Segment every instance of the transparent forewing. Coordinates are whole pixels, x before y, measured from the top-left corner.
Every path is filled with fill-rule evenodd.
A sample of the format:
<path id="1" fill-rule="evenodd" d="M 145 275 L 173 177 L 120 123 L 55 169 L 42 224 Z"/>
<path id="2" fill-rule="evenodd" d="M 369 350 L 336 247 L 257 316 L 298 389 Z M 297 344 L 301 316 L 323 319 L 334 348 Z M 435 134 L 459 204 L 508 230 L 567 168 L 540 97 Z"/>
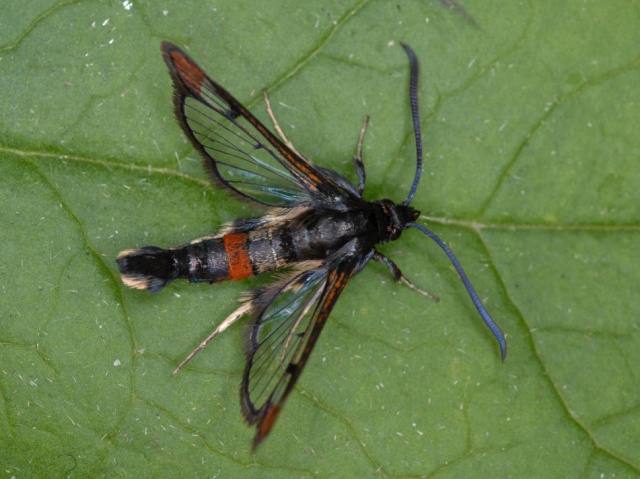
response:
<path id="1" fill-rule="evenodd" d="M 316 167 L 293 152 L 228 92 L 205 74 L 203 70 L 177 47 L 165 42 L 161 46 L 174 83 L 174 97 L 176 113 L 183 129 L 196 148 L 205 156 L 208 166 L 218 183 L 230 189 L 241 196 L 269 206 L 288 206 L 311 203 L 315 200 L 334 202 L 342 200 L 344 187 L 325 175 Z"/>
<path id="2" fill-rule="evenodd" d="M 269 206 L 286 206 L 294 204 L 304 204 L 310 201 L 309 193 L 294 176 L 275 160 L 277 153 L 263 144 L 266 140 L 260 140 L 243 124 L 242 117 L 234 118 L 231 110 L 224 110 L 225 105 L 210 91 L 204 89 L 203 96 L 208 103 L 189 97 L 184 98 L 182 109 L 185 121 L 194 138 L 207 158 L 209 168 L 222 184 L 233 189 L 237 193 Z"/>
<path id="3" fill-rule="evenodd" d="M 307 330 L 318 300 L 326 287 L 327 269 L 321 268 L 316 270 L 301 273 L 284 283 L 278 283 L 265 290 L 265 296 L 272 296 L 276 295 L 258 316 L 247 339 L 248 361 L 243 387 L 243 394 L 246 400 L 246 418 L 251 422 L 252 417 L 257 417 L 259 411 L 271 397 Z"/>
<path id="4" fill-rule="evenodd" d="M 339 264 L 330 269 L 322 268 L 300 274 L 285 284 L 285 290 L 270 303 L 258 317 L 248 339 L 248 361 L 242 391 L 242 397 L 245 415 L 250 424 L 258 422 L 257 443 L 264 438 L 269 431 L 286 398 L 292 389 L 304 367 L 314 345 L 337 299 L 355 270 L 355 266 L 349 262 Z"/>

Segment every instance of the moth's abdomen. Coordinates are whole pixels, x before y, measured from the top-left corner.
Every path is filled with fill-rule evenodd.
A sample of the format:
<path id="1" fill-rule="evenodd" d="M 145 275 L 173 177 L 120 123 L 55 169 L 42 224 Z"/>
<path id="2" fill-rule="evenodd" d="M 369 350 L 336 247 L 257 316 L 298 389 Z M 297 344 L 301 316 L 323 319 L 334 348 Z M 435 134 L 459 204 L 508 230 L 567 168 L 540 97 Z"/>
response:
<path id="1" fill-rule="evenodd" d="M 118 255 L 117 260 L 123 283 L 132 288 L 146 290 L 150 292 L 155 292 L 160 290 L 166 286 L 169 282 L 178 277 L 175 258 L 174 251 L 170 250 L 166 250 L 153 246 L 149 246 L 136 250 L 129 250 L 123 251 Z"/>
<path id="2" fill-rule="evenodd" d="M 156 293 L 174 279 L 187 279 L 192 282 L 205 282 L 215 283 L 230 280 L 238 280 L 264 272 L 277 270 L 287 265 L 293 260 L 289 235 L 281 230 L 265 229 L 246 232 L 230 232 L 222 235 L 202 238 L 176 248 L 166 249 L 150 246 L 135 250 L 128 250 L 120 253 L 117 260 L 124 284 L 130 287 Z"/>
<path id="3" fill-rule="evenodd" d="M 224 238 L 206 238 L 193 243 L 170 249 L 164 249 L 152 246 L 148 246 L 137 250 L 129 250 L 121 252 L 118 256 L 117 261 L 124 285 L 134 288 L 154 292 L 160 291 L 170 282 L 176 279 L 187 279 L 193 282 L 205 281 L 214 282 L 219 282 L 231 279 L 239 279 L 230 276 L 230 261 L 233 261 L 233 256 L 230 258 L 225 249 Z M 243 277 L 252 275 L 247 273 Z"/>

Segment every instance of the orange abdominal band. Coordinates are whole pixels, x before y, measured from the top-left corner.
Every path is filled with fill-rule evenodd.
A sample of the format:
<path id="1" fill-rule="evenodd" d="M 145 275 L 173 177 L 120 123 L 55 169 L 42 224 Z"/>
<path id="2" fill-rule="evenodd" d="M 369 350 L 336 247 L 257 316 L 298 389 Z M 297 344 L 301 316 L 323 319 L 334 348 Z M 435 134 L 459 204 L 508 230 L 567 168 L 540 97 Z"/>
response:
<path id="1" fill-rule="evenodd" d="M 247 233 L 232 233 L 224 236 L 223 241 L 225 250 L 228 256 L 229 276 L 231 280 L 237 280 L 255 275 L 249 254 L 247 237 Z"/>

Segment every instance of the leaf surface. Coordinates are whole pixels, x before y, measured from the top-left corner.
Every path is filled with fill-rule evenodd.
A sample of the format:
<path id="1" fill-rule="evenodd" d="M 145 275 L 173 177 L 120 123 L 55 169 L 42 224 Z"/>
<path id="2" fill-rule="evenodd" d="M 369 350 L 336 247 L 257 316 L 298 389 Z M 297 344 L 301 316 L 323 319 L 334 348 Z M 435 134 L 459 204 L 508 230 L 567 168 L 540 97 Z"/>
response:
<path id="1" fill-rule="evenodd" d="M 640 74 L 638 7 L 631 2 L 383 2 L 379 1 L 303 3 L 282 0 L 259 6 L 241 1 L 199 2 L 7 2 L 0 23 L 0 258 L 0 462 L 7 477 L 564 477 L 640 477 L 640 320 L 640 201 L 638 114 Z M 120 250 L 148 245 L 173 246 L 216 231 L 223 222 L 259 213 L 209 186 L 199 158 L 185 140 L 172 115 L 170 80 L 158 51 L 161 39 L 182 45 L 205 70 L 266 121 L 260 89 L 268 89 L 280 124 L 298 149 L 315 162 L 355 178 L 351 160 L 365 113 L 372 118 L 365 142 L 366 198 L 404 200 L 413 178 L 415 154 L 407 94 L 408 65 L 398 41 L 412 45 L 421 62 L 420 95 L 425 147 L 424 179 L 413 202 L 457 254 L 487 306 L 509 338 L 509 355 L 502 365 L 495 341 L 479 320 L 454 271 L 437 247 L 413 231 L 383 249 L 414 282 L 443 298 L 437 305 L 391 280 L 383 265 L 371 264 L 348 286 L 326 327 L 307 368 L 268 440 L 254 456 L 249 451 L 253 430 L 243 424 L 237 397 L 244 361 L 241 326 L 230 329 L 173 378 L 170 370 L 234 308 L 240 293 L 270 278 L 214 286 L 177 283 L 154 296 L 122 286 L 114 260 Z"/>

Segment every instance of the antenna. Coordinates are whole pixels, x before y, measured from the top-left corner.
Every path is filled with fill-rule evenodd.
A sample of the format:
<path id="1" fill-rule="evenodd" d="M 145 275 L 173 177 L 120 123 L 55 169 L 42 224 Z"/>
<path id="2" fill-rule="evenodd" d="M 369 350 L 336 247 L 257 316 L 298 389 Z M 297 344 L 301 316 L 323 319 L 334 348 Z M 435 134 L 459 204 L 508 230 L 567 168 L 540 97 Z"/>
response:
<path id="1" fill-rule="evenodd" d="M 413 51 L 408 45 L 401 43 L 409 59 L 410 65 L 410 81 L 409 88 L 411 111 L 413 123 L 416 146 L 416 171 L 413 183 L 407 198 L 402 204 L 407 206 L 411 202 L 416 192 L 421 176 L 423 163 L 422 154 L 422 144 L 420 120 L 419 114 L 417 93 L 419 68 L 418 61 Z"/>
<path id="2" fill-rule="evenodd" d="M 422 225 L 411 221 L 407 226 L 416 228 L 437 243 L 444 251 L 457 271 L 467 291 L 473 302 L 476 309 L 484 322 L 489 328 L 495 337 L 499 344 L 501 352 L 501 360 L 504 362 L 507 352 L 507 348 L 506 339 L 502 331 L 494 321 L 486 310 L 458 260 L 453 253 L 443 241 L 434 233 Z"/>

